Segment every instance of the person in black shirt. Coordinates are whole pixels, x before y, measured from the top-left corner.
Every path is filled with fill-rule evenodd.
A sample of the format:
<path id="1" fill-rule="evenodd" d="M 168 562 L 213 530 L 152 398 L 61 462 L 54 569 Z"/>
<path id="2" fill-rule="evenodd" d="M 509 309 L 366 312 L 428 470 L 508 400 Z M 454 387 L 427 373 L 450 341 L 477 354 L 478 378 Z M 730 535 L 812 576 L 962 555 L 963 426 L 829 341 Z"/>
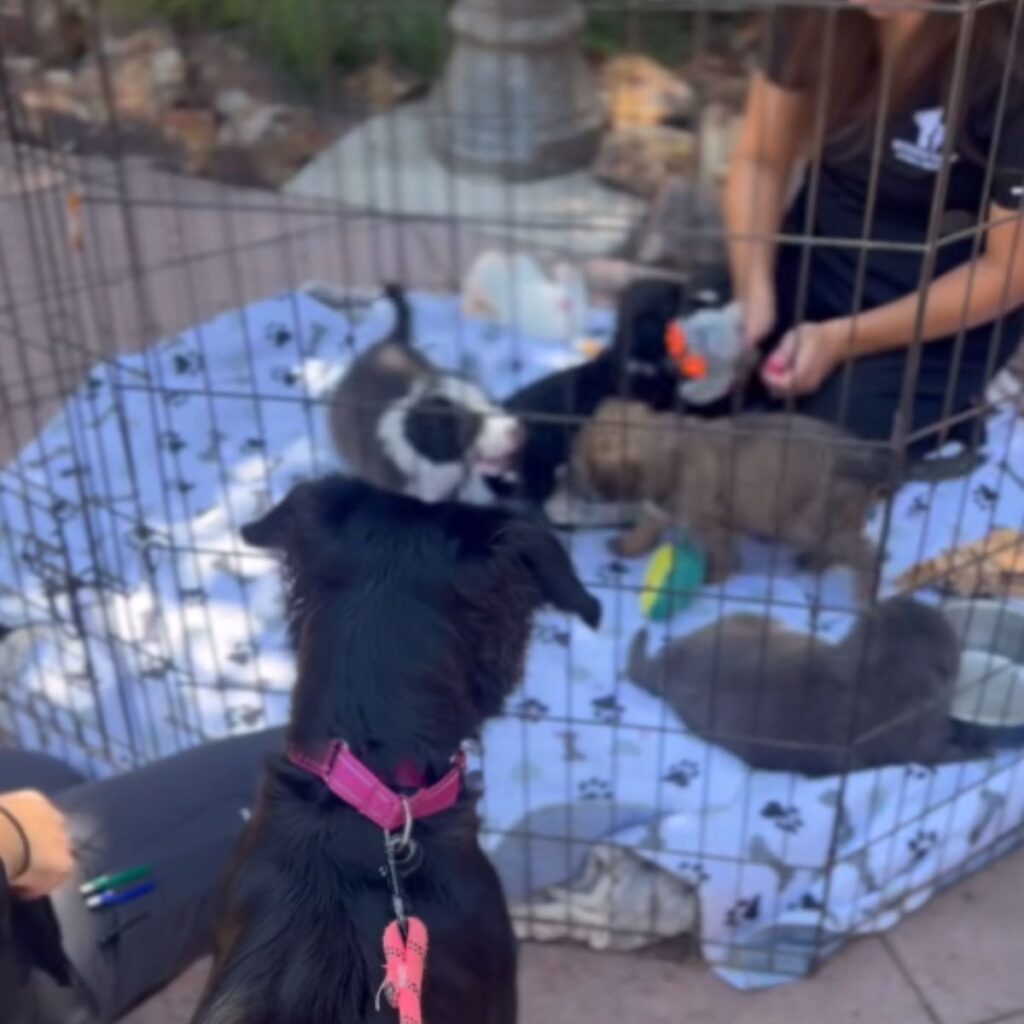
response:
<path id="1" fill-rule="evenodd" d="M 968 438 L 982 420 L 976 413 L 987 382 L 1012 354 L 1021 338 L 1024 279 L 1024 18 L 1019 0 L 979 7 L 972 18 L 849 0 L 838 10 L 781 7 L 768 15 L 763 62 L 751 85 L 742 131 L 730 165 L 725 199 L 733 288 L 744 309 L 746 340 L 767 350 L 760 383 L 776 401 L 843 425 L 859 436 L 887 440 L 912 431 L 919 452 L 949 437 Z M 785 201 L 802 160 L 808 167 L 791 204 Z M 905 387 L 912 400 L 907 416 L 897 417 Z M 954 74 L 961 48 L 966 74 Z M 957 428 L 938 429 L 951 416 Z"/>

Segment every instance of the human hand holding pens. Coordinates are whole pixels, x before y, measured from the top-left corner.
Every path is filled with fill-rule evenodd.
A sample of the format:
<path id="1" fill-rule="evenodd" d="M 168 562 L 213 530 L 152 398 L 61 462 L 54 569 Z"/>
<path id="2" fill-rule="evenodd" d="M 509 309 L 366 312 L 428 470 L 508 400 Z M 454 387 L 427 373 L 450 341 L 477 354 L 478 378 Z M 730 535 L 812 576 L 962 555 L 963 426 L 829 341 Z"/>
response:
<path id="1" fill-rule="evenodd" d="M 74 867 L 73 849 L 64 816 L 43 794 L 33 790 L 21 790 L 0 794 L 0 856 L 9 884 L 19 899 L 33 899 L 48 895 L 58 888 L 70 875 Z"/>

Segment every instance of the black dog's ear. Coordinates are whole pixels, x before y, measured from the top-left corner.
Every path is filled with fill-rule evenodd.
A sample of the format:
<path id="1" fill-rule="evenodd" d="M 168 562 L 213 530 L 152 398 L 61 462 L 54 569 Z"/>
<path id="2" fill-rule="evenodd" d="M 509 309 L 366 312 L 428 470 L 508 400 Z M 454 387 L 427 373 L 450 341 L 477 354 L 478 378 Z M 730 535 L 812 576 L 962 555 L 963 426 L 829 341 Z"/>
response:
<path id="1" fill-rule="evenodd" d="M 294 514 L 292 493 L 259 518 L 241 527 L 241 536 L 248 545 L 263 549 L 285 548 L 289 532 L 289 526 Z"/>
<path id="2" fill-rule="evenodd" d="M 284 499 L 259 518 L 241 527 L 241 535 L 247 544 L 262 549 L 283 549 L 294 543 L 305 545 L 330 544 L 331 530 L 341 525 L 345 519 L 369 497 L 379 492 L 361 481 L 338 474 L 296 484 Z M 298 530 L 292 527 L 297 520 L 301 526 Z"/>
<path id="3" fill-rule="evenodd" d="M 528 521 L 514 523 L 506 533 L 505 540 L 521 558 L 532 574 L 546 602 L 563 611 L 577 615 L 592 629 L 598 629 L 602 616 L 602 604 L 584 587 L 567 552 L 553 533 L 542 524 Z"/>

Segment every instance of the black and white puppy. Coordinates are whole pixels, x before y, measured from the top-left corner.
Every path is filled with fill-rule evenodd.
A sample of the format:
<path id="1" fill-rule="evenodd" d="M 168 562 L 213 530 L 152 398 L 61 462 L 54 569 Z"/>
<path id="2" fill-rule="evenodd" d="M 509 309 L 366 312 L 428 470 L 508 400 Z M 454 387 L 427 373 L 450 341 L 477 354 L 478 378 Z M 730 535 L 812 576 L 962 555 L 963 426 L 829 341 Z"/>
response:
<path id="1" fill-rule="evenodd" d="M 412 344 L 412 320 L 407 298 L 399 285 L 388 285 L 385 291 L 395 307 L 396 319 L 393 331 L 357 358 L 341 380 L 331 403 L 330 424 L 335 446 L 353 475 L 380 487 L 433 502 L 457 497 L 486 497 L 489 493 L 481 482 L 484 477 L 501 477 L 522 445 L 524 433 L 518 419 L 494 403 L 477 383 L 462 375 L 437 369 Z"/>

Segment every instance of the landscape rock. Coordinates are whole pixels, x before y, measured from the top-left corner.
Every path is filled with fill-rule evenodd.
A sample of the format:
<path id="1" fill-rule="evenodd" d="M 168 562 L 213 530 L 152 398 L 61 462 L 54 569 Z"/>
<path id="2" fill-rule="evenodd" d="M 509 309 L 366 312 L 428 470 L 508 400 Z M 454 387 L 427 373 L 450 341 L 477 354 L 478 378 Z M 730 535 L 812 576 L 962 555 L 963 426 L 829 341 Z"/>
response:
<path id="1" fill-rule="evenodd" d="M 253 109 L 255 102 L 249 92 L 237 87 L 219 90 L 214 101 L 214 108 L 217 114 L 226 120 L 234 120 L 242 118 Z"/>
<path id="2" fill-rule="evenodd" d="M 717 52 L 706 51 L 696 55 L 680 69 L 680 76 L 695 87 L 699 93 L 702 105 L 722 104 L 739 114 L 744 108 L 749 85 L 751 68 L 741 59 Z"/>
<path id="3" fill-rule="evenodd" d="M 342 81 L 342 92 L 346 99 L 359 109 L 376 113 L 388 110 L 400 103 L 421 93 L 426 86 L 423 80 L 394 68 L 389 62 L 378 61 L 365 68 L 344 77 Z"/>
<path id="4" fill-rule="evenodd" d="M 696 162 L 696 138 L 692 132 L 655 125 L 621 128 L 607 134 L 602 143 L 592 172 L 599 180 L 635 195 L 652 198 L 670 178 L 691 176 Z"/>
<path id="5" fill-rule="evenodd" d="M 725 231 L 720 205 L 714 190 L 684 180 L 673 179 L 666 182 L 653 201 L 644 222 L 628 245 L 624 255 L 642 264 L 664 267 L 694 277 L 706 277 L 710 270 L 726 266 Z"/>
<path id="6" fill-rule="evenodd" d="M 263 135 L 253 144 L 249 151 L 258 168 L 258 182 L 268 188 L 277 188 L 296 174 L 311 158 L 322 150 L 329 140 L 324 130 L 310 109 L 296 107 L 278 109 Z"/>
<path id="7" fill-rule="evenodd" d="M 251 145 L 242 145 L 223 141 L 223 125 L 216 146 L 210 155 L 207 173 L 214 178 L 249 187 L 278 188 L 287 181 L 326 145 L 327 139 L 311 111 L 301 108 L 273 107 L 274 117 L 266 126 L 263 135 Z"/>
<path id="8" fill-rule="evenodd" d="M 183 159 L 181 169 L 190 174 L 204 174 L 209 172 L 212 164 L 212 158 L 217 142 L 218 133 L 216 117 L 211 111 L 199 108 L 175 108 L 164 112 L 161 116 L 159 126 L 164 137 L 181 151 Z"/>
<path id="9" fill-rule="evenodd" d="M 44 140 L 63 136 L 68 125 L 87 125 L 92 122 L 92 111 L 79 95 L 73 79 L 66 81 L 48 74 L 44 76 L 33 75 L 17 88 L 17 119 L 20 130 L 30 136 Z"/>
<path id="10" fill-rule="evenodd" d="M 277 92 L 257 62 L 229 43 L 219 46 L 202 36 L 180 47 L 172 32 L 152 27 L 121 37 L 105 36 L 100 49 L 67 66 L 52 66 L 31 46 L 39 19 L 34 24 L 8 16 L 10 11 L 23 8 L 19 0 L 0 0 L 0 28 L 18 27 L 26 45 L 5 60 L 5 70 L 13 88 L 18 129 L 46 145 L 67 145 L 77 150 L 105 151 L 114 143 L 112 128 L 115 118 L 121 143 L 152 155 L 185 173 L 215 177 L 237 184 L 276 188 L 285 182 L 328 142 L 324 131 L 310 109 L 273 102 Z M 64 5 L 75 11 L 77 0 L 43 0 L 39 12 Z M 113 111 L 109 108 L 103 75 L 108 75 Z"/>
<path id="11" fill-rule="evenodd" d="M 601 67 L 600 88 L 612 128 L 661 125 L 670 122 L 684 121 L 692 117 L 696 106 L 695 92 L 687 82 L 650 58 L 639 54 L 627 54 L 611 58 Z"/>
<path id="12" fill-rule="evenodd" d="M 710 103 L 703 111 L 699 125 L 699 157 L 698 180 L 702 187 L 716 189 L 723 184 L 729 162 L 742 122 L 742 115 L 726 103 Z"/>
<path id="13" fill-rule="evenodd" d="M 225 119 L 221 126 L 218 138 L 221 144 L 239 146 L 245 148 L 253 147 L 262 142 L 273 132 L 275 124 L 279 119 L 283 120 L 288 118 L 288 109 L 277 104 L 251 105 L 249 110 L 231 118 Z"/>
<path id="14" fill-rule="evenodd" d="M 50 66 L 70 64 L 82 58 L 89 48 L 91 34 L 90 17 L 87 0 L 32 0 L 28 4 L 21 0 L 0 0 L 0 36 L 3 40 L 5 52 L 9 54 L 34 56 Z"/>

